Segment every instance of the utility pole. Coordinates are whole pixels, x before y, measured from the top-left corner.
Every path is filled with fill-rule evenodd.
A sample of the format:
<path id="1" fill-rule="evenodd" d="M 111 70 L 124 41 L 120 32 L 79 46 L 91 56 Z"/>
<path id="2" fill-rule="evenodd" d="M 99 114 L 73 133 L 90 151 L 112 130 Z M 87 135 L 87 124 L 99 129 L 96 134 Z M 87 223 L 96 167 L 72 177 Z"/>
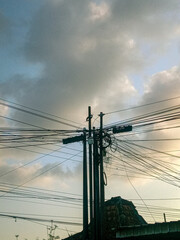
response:
<path id="1" fill-rule="evenodd" d="M 83 240 L 87 240 L 88 238 L 88 203 L 87 180 L 87 154 L 86 137 L 86 129 L 84 129 L 83 134 L 83 135 L 73 137 L 65 139 L 63 139 L 63 144 L 67 144 L 77 142 L 83 142 Z"/>
<path id="2" fill-rule="evenodd" d="M 101 112 L 99 116 L 100 116 L 100 123 L 99 140 L 100 156 L 100 221 L 101 225 L 100 232 L 101 240 L 105 239 L 104 238 L 104 203 L 105 199 L 104 186 L 104 175 L 103 158 L 103 116 L 105 115 Z"/>
<path id="3" fill-rule="evenodd" d="M 88 140 L 89 150 L 89 198 L 90 212 L 89 210 L 90 214 L 90 235 L 93 236 L 93 220 L 94 216 L 93 207 L 93 177 L 92 160 L 92 150 L 93 138 L 91 137 L 92 135 L 92 131 L 91 122 L 92 116 L 91 112 L 91 108 L 89 105 L 88 110 L 88 116 L 86 120 L 88 121 L 89 133 L 88 138 L 89 136 Z"/>
<path id="4" fill-rule="evenodd" d="M 100 230 L 99 217 L 100 210 L 99 207 L 99 156 L 98 151 L 97 138 L 97 134 L 95 128 L 93 128 L 93 137 L 94 141 L 93 150 L 93 163 L 94 181 L 94 240 L 99 240 L 100 238 L 100 233 L 99 228 Z"/>
<path id="5" fill-rule="evenodd" d="M 89 124 L 88 145 L 89 143 L 89 179 L 90 211 L 90 235 L 89 237 L 88 224 L 88 188 L 87 165 L 87 137 L 87 133 L 86 129 L 83 130 L 83 134 L 71 138 L 63 139 L 63 144 L 67 144 L 77 142 L 83 142 L 83 240 L 87 240 L 91 236 L 91 240 L 104 240 L 105 236 L 104 237 L 105 228 L 104 223 L 105 225 L 104 219 L 105 201 L 104 178 L 103 153 L 104 149 L 108 147 L 111 143 L 111 139 L 110 135 L 106 132 L 104 132 L 103 125 L 103 117 L 104 115 L 101 111 L 99 115 L 100 117 L 100 127 L 97 131 L 93 126 L 93 138 L 92 136 L 91 117 L 92 119 L 91 108 L 89 105 L 88 110 L 88 115 L 87 120 Z M 124 132 L 132 131 L 132 126 L 128 125 L 126 126 L 115 126 L 109 129 L 114 134 Z M 108 146 L 103 146 L 105 140 L 108 144 Z M 93 149 L 93 154 L 91 153 Z"/>
<path id="6" fill-rule="evenodd" d="M 168 222 L 166 220 L 166 214 L 164 213 L 163 212 L 164 222 Z"/>
<path id="7" fill-rule="evenodd" d="M 89 198 L 90 202 L 89 200 L 90 206 L 90 223 L 92 222 L 93 216 L 93 184 L 92 175 L 93 177 L 92 172 L 92 149 L 93 139 L 91 138 L 92 132 L 91 122 L 92 116 L 91 112 L 91 108 L 89 105 L 88 110 L 88 116 L 87 118 L 89 130 L 88 140 L 89 148 L 89 196 L 90 194 Z"/>
<path id="8" fill-rule="evenodd" d="M 83 140 L 83 240 L 89 239 L 88 238 L 88 195 L 87 178 L 87 154 L 86 137 L 86 132 L 84 129 Z"/>

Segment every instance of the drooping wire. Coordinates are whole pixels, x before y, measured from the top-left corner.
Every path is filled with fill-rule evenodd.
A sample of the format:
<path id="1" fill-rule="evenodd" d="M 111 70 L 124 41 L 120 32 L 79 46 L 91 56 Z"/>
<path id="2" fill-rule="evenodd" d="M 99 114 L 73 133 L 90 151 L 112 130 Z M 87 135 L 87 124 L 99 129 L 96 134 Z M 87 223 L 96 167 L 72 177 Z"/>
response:
<path id="1" fill-rule="evenodd" d="M 126 111 L 139 108 L 152 105 L 164 102 L 173 100 L 178 99 L 180 98 L 180 96 L 176 96 L 178 97 L 174 97 L 166 99 L 153 102 L 137 106 L 127 108 L 123 109 L 117 110 L 110 112 L 105 113 L 105 115 L 107 115 L 120 112 L 125 111 Z"/>
<path id="2" fill-rule="evenodd" d="M 67 121 L 73 123 L 78 124 L 78 125 L 80 124 L 76 122 L 65 118 L 48 113 L 34 108 L 28 107 L 24 105 L 13 102 L 2 98 L 0 98 L 0 99 L 5 102 L 0 102 L 0 105 L 6 106 L 13 109 L 21 111 L 27 113 L 44 118 L 49 119 L 47 120 L 51 120 L 53 121 L 57 119 L 50 118 L 46 118 L 46 115 L 57 118 L 61 119 L 66 121 L 67 122 L 63 122 L 59 121 L 59 123 L 77 128 L 80 128 L 76 126 L 71 124 L 68 124 Z M 16 106 L 13 106 L 14 104 Z M 9 103 L 4 103 L 7 102 Z M 20 107 L 15 107 L 18 106 Z M 22 107 L 24 108 L 19 108 Z M 45 115 L 40 115 L 43 114 Z M 9 104 L 10 102 L 11 104 Z M 13 105 L 11 105 L 12 103 Z M 26 110 L 27 109 L 29 110 Z M 39 114 L 40 113 L 42 114 Z"/>

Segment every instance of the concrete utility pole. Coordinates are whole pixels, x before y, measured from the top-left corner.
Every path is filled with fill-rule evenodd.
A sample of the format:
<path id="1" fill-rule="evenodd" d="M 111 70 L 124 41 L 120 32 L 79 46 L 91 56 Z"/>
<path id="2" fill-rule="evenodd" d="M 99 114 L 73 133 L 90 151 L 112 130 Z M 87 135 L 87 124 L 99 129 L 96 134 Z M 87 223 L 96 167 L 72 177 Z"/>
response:
<path id="1" fill-rule="evenodd" d="M 89 106 L 88 109 L 88 116 L 86 120 L 87 122 L 88 120 L 88 126 L 89 132 L 88 137 L 89 155 L 89 205 L 90 207 L 89 211 L 90 219 L 89 233 L 90 231 L 89 237 L 90 239 L 90 235 L 92 240 L 93 233 L 94 227 L 93 229 L 94 213 L 94 207 L 93 190 L 93 172 L 92 155 L 92 150 L 93 140 L 92 133 L 91 120 L 93 116 L 92 117 L 91 110 L 91 106 Z"/>
<path id="2" fill-rule="evenodd" d="M 91 107 L 89 105 L 88 110 L 88 118 L 87 118 L 89 130 L 88 140 L 89 148 L 89 195 L 90 211 L 90 224 L 92 224 L 92 220 L 94 216 L 93 211 L 93 182 L 92 175 L 93 177 L 92 170 L 92 146 L 93 142 L 91 137 L 92 133 L 91 121 L 92 117 L 91 111 Z"/>
<path id="3" fill-rule="evenodd" d="M 105 199 L 104 184 L 104 175 L 103 158 L 103 118 L 104 114 L 101 112 L 99 116 L 100 116 L 100 123 L 99 140 L 100 156 L 100 221 L 101 225 L 100 232 L 101 230 L 100 235 L 102 240 L 104 239 L 104 203 Z"/>
<path id="4" fill-rule="evenodd" d="M 86 131 L 84 128 L 83 143 L 83 240 L 89 239 L 88 238 L 88 194 L 87 177 L 87 154 L 86 137 Z"/>
<path id="5" fill-rule="evenodd" d="M 100 228 L 99 215 L 100 211 L 99 206 L 99 156 L 98 151 L 97 138 L 97 134 L 95 130 L 95 128 L 93 128 L 93 137 L 94 141 L 93 148 L 93 164 L 94 182 L 94 238 L 92 239 L 96 240 L 100 240 Z"/>

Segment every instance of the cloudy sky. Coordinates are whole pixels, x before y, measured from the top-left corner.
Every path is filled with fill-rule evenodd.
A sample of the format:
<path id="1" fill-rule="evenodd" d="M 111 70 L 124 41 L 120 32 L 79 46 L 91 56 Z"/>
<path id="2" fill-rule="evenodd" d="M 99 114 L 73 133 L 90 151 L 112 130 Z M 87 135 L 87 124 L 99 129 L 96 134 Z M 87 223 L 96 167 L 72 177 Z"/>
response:
<path id="1" fill-rule="evenodd" d="M 0 101 L 5 105 L 0 105 L 0 119 L 1 127 L 12 128 L 18 128 L 38 126 L 45 129 L 66 129 L 67 126 L 17 110 L 8 105 L 28 107 L 57 116 L 63 117 L 65 122 L 73 123 L 77 126 L 86 127 L 87 107 L 92 106 L 94 124 L 98 126 L 97 116 L 100 111 L 107 113 L 136 106 L 173 98 L 173 101 L 166 101 L 144 108 L 136 108 L 132 111 L 125 111 L 114 114 L 108 114 L 104 117 L 107 124 L 179 104 L 180 74 L 179 56 L 180 50 L 180 0 L 103 0 L 15 0 L 0 0 Z M 60 144 L 26 148 L 27 152 L 19 149 L 2 148 L 9 144 L 1 145 L 0 169 L 1 183 L 15 184 L 13 186 L 23 186 L 43 188 L 67 193 L 82 194 L 82 164 L 82 148 L 81 144 L 75 145 L 70 149 L 60 149 Z M 130 199 L 135 199 L 139 198 L 132 185 L 136 187 L 142 198 L 157 198 L 180 197 L 179 188 L 157 180 L 141 178 L 138 174 L 128 182 L 127 169 L 120 173 L 126 177 L 121 177 L 117 167 L 110 166 L 113 159 L 109 158 L 107 166 L 108 185 L 106 189 L 106 197 L 119 196 Z M 4 195 L 1 199 L 0 213 L 10 213 L 16 215 L 20 213 L 29 214 L 59 215 L 69 217 L 75 216 L 81 222 L 82 213 L 79 208 L 69 208 L 69 204 L 62 207 L 36 203 L 30 203 L 13 198 L 7 200 Z M 18 233 L 22 239 L 46 238 L 46 227 L 31 222 L 17 221 L 7 218 L 0 218 L 4 231 L 0 231 L 3 239 L 10 240 Z M 145 134 L 129 139 L 178 138 L 178 129 L 156 132 L 149 136 Z M 161 151 L 176 151 L 179 146 L 178 141 L 146 143 L 146 147 L 155 148 Z M 67 236 L 66 225 L 60 225 L 57 234 L 62 237 Z M 176 202 L 164 201 L 164 206 L 180 208 Z M 162 206 L 162 202 L 146 202 L 150 205 L 158 205 Z M 69 230 L 78 231 L 77 226 L 67 226 Z M 62 163 L 64 157 L 75 161 Z M 175 161 L 178 165 L 178 159 L 172 159 L 168 155 L 168 161 Z M 30 161 L 35 161 L 25 167 L 18 168 Z M 63 218 L 70 222 L 75 220 L 71 218 Z M 170 126 L 177 125 L 177 121 Z M 6 188 L 12 188 L 11 184 Z M 161 217 L 156 221 L 162 221 Z M 37 153 L 47 154 L 45 156 Z M 164 123 L 163 127 L 168 127 Z"/>

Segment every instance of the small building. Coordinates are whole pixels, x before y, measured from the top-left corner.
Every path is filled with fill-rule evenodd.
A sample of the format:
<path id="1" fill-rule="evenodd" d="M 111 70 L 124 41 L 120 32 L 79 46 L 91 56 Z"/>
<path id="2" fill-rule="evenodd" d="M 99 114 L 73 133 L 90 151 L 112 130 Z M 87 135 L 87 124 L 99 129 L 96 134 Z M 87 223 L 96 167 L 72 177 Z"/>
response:
<path id="1" fill-rule="evenodd" d="M 139 215 L 134 204 L 130 201 L 123 199 L 119 196 L 118 197 L 114 197 L 109 200 L 105 202 L 105 237 L 106 235 L 108 240 L 115 237 L 115 233 L 119 228 L 123 226 L 142 225 L 147 224 L 146 222 L 141 215 Z"/>
<path id="2" fill-rule="evenodd" d="M 170 240 L 179 240 L 180 238 L 180 221 L 175 221 L 173 222 L 166 222 L 160 223 L 150 224 L 135 226 L 124 226 L 119 228 L 116 233 L 116 238 L 114 239 L 123 240 Z"/>
<path id="3" fill-rule="evenodd" d="M 105 240 L 116 240 L 114 239 L 123 240 L 180 240 L 180 221 L 149 224 L 148 225 L 142 216 L 138 214 L 136 208 L 132 202 L 121 198 L 122 197 L 114 197 L 105 202 L 105 211 L 104 215 L 105 219 Z M 63 240 L 82 240 L 82 231 Z M 90 229 L 89 229 L 89 233 L 91 236 Z"/>
<path id="4" fill-rule="evenodd" d="M 147 224 L 143 217 L 139 215 L 134 204 L 130 201 L 123 199 L 119 196 L 118 197 L 114 197 L 109 200 L 108 199 L 105 203 L 104 222 L 105 220 L 105 233 L 106 239 L 110 239 L 112 238 L 114 239 L 116 237 L 116 233 L 120 227 L 124 226 L 139 225 Z M 81 240 L 82 238 L 82 232 L 75 234 L 63 240 Z"/>

